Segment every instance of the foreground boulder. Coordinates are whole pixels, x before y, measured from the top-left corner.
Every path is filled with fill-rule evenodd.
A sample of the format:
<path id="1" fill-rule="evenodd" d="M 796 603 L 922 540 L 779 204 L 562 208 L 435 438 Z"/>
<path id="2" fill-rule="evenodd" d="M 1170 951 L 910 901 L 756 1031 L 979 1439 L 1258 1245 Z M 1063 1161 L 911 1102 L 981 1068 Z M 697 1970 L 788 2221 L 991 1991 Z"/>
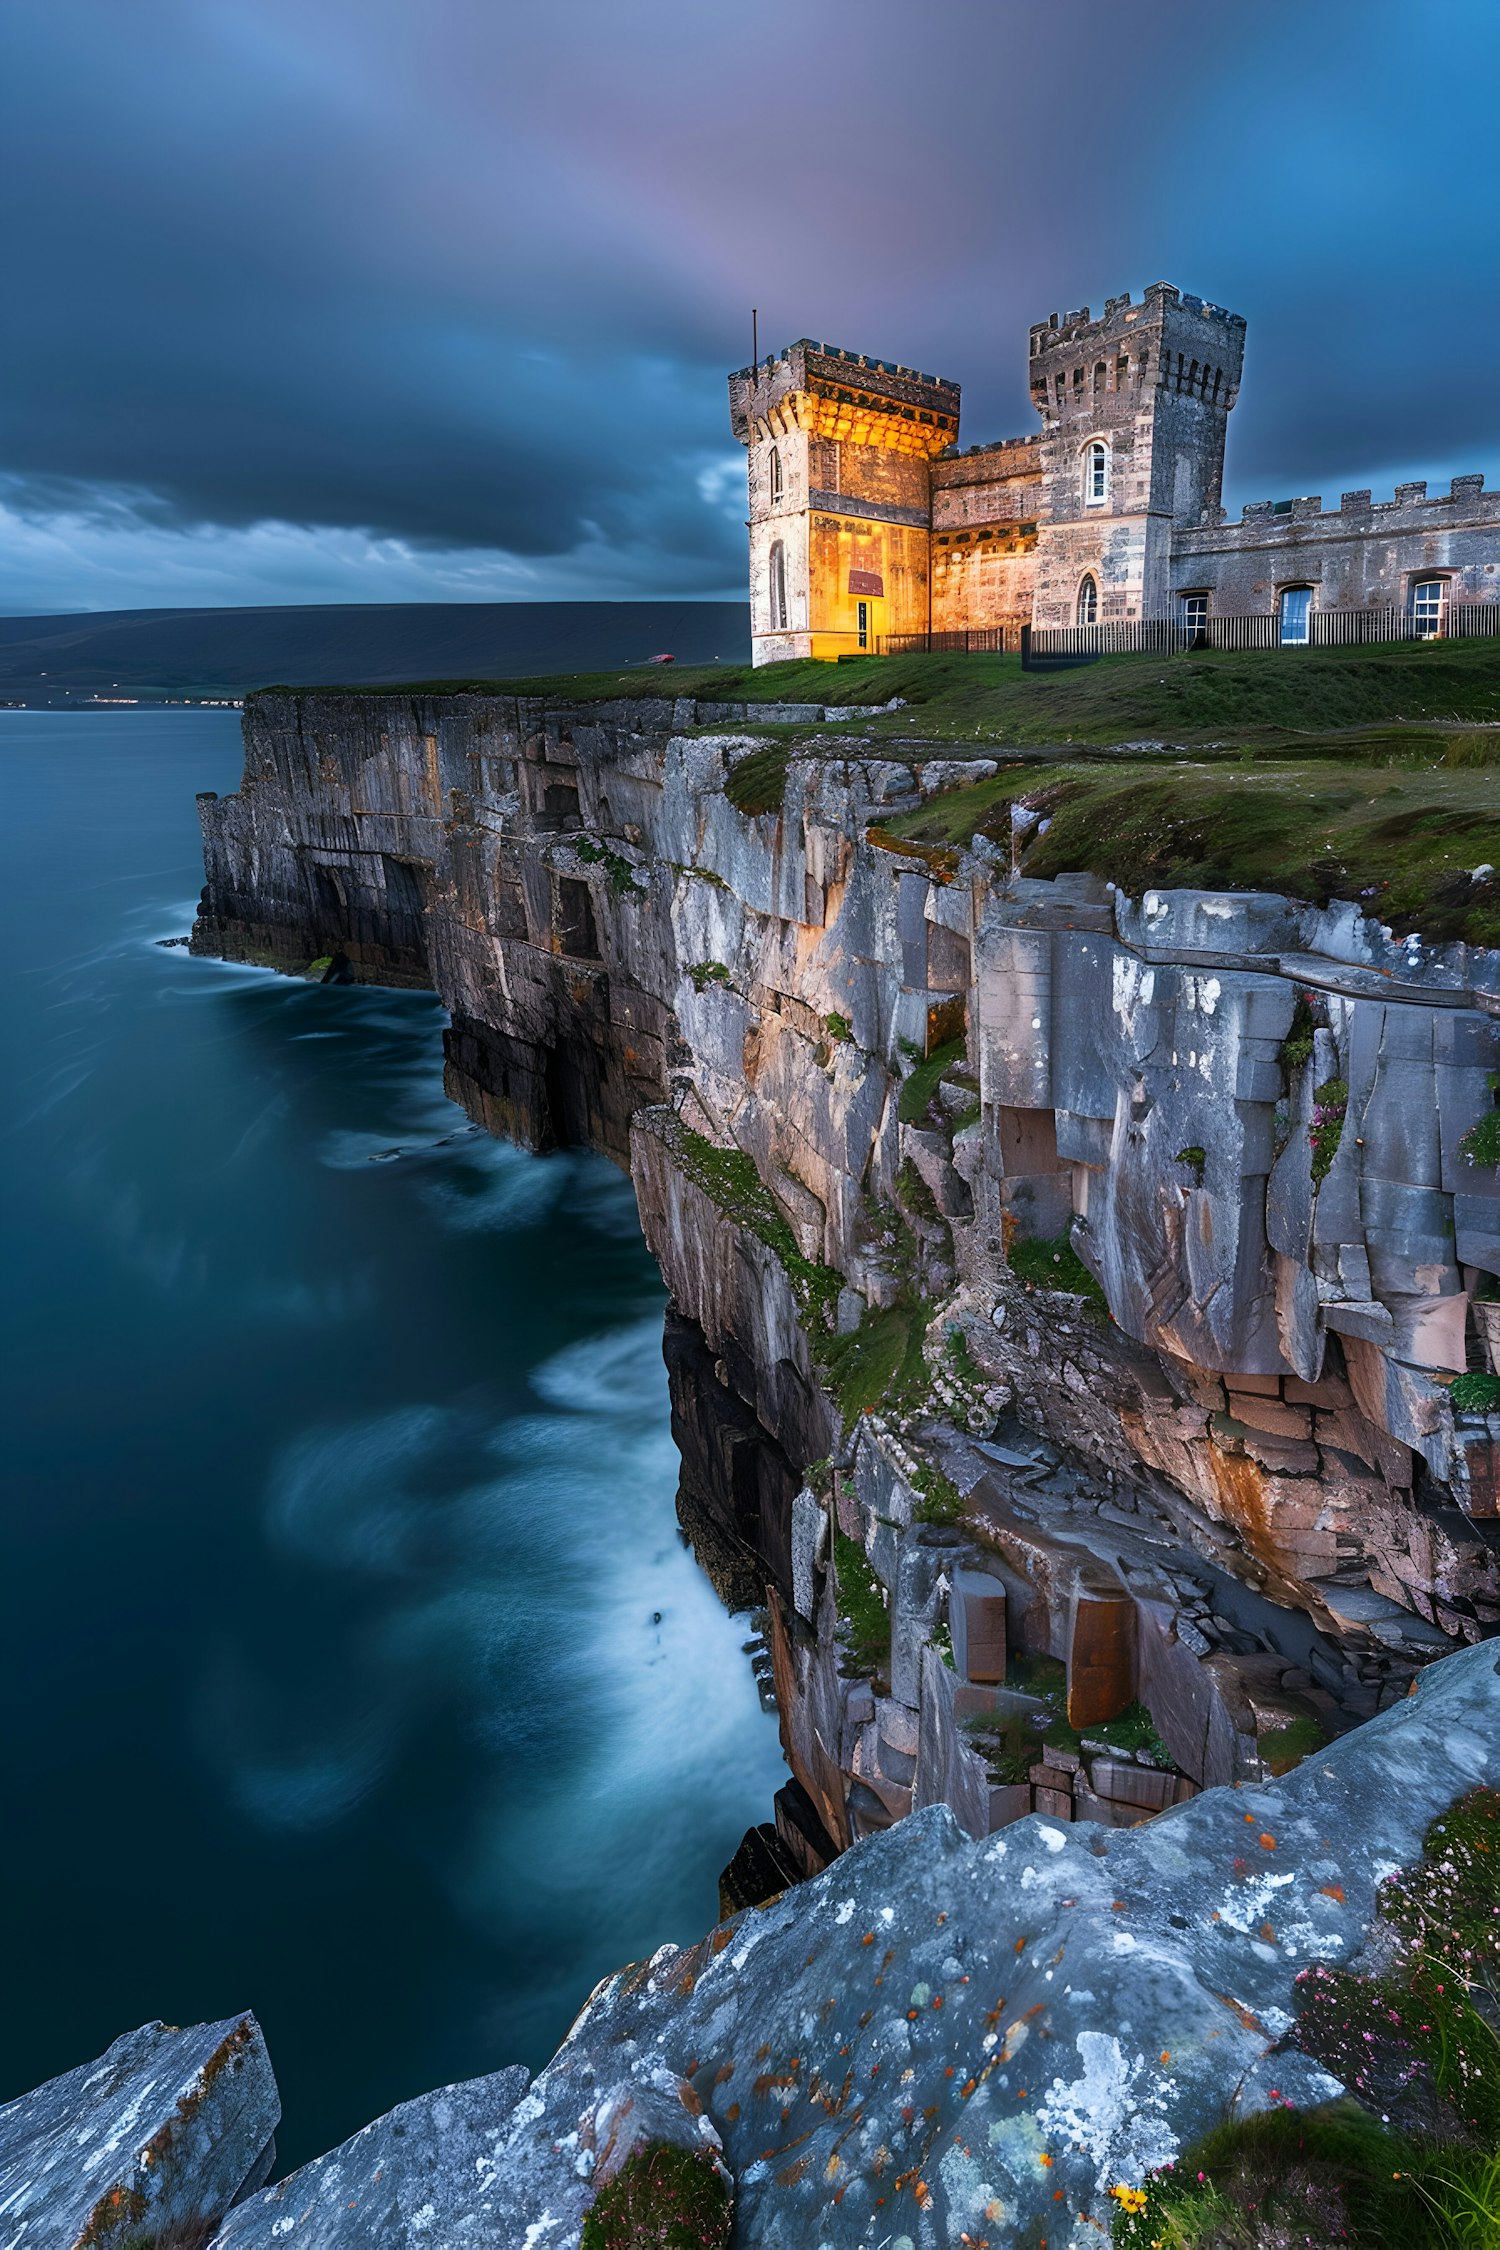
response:
<path id="1" fill-rule="evenodd" d="M 528 2129 L 542 2109 L 528 2098 L 529 2073 L 519 2067 L 448 2087 L 400 2106 L 337 2149 L 235 2209 L 212 2250 L 270 2250 L 289 2235 L 336 2250 L 374 2250 L 409 2241 L 444 2250 L 452 2245 L 528 2243 L 533 2184 L 513 2152 L 530 2144 Z M 548 2155 L 539 2241 L 577 2242 L 583 2219 L 601 2191 L 654 2152 L 669 2150 L 702 2160 L 722 2182 L 727 2204 L 728 2176 L 719 2159 L 720 2143 L 695 2093 L 669 2072 L 648 2063 L 615 2084 L 601 2087 L 587 2066 L 562 2082 L 578 2103 Z"/>
<path id="2" fill-rule="evenodd" d="M 0 2240 L 11 2250 L 125 2250 L 125 2246 L 164 2241 L 190 2246 L 204 2241 L 239 2195 L 258 2186 L 271 2170 L 280 2103 L 262 2035 L 253 2015 L 182 2029 L 154 2023 L 122 2036 L 100 2057 L 0 2107 Z"/>
<path id="3" fill-rule="evenodd" d="M 1495 1646 L 1484 1643 L 1428 1669 L 1414 1694 L 1273 1785 L 1211 1790 L 1138 1829 L 1116 1830 L 1031 1816 L 983 1842 L 964 1838 L 945 1808 L 932 1808 L 857 1846 L 815 1881 L 600 1986 L 558 2055 L 517 2108 L 497 2155 L 497 2239 L 536 2250 L 575 2250 L 580 2118 L 592 2089 L 667 2070 L 695 2089 L 719 2135 L 735 2187 L 735 2240 L 755 2250 L 848 2250 L 884 2239 L 919 2250 L 971 2243 L 1098 2241 L 1115 2214 L 1110 2189 L 1133 2184 L 1227 2115 L 1336 2097 L 1341 2084 L 1304 2054 L 1277 2050 L 1296 2013 L 1298 1973 L 1359 1952 L 1385 1875 L 1420 1858 L 1427 1824 L 1473 1787 L 1500 1782 L 1500 1677 Z"/>
<path id="4" fill-rule="evenodd" d="M 426 2241 L 434 2245 L 495 2241 L 491 2226 L 498 2147 L 512 2113 L 527 2089 L 530 2073 L 517 2065 L 482 2078 L 447 2087 L 402 2104 L 328 2154 L 304 2166 L 272 2188 L 238 2206 L 215 2241 L 226 2250 L 260 2250 L 295 2232 L 308 2241 L 349 2247 Z"/>

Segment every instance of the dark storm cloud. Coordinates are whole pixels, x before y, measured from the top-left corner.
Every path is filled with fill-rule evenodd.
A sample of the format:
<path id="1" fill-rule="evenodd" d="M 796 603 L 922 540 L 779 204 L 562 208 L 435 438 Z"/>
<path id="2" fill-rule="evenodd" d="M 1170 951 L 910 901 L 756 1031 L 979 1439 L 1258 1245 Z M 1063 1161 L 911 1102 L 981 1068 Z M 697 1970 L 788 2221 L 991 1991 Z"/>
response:
<path id="1" fill-rule="evenodd" d="M 204 566 L 269 525 L 308 527 L 330 587 L 353 592 L 370 565 L 350 539 L 395 543 L 408 573 L 490 556 L 546 591 L 725 591 L 744 568 L 722 374 L 748 357 L 749 304 L 759 304 L 763 347 L 809 332 L 962 379 L 968 439 L 1027 430 L 1026 323 L 1164 275 L 1248 315 L 1246 390 L 1231 433 L 1231 486 L 1242 496 L 1495 464 L 1492 367 L 1499 342 L 1488 131 L 1477 94 L 1500 50 L 1500 7 L 1474 0 L 1423 11 L 1375 0 L 1268 0 L 1252 14 L 1166 0 L 1079 0 L 1047 9 L 989 0 L 764 0 L 754 11 L 669 0 L 154 0 L 12 0 L 0 99 L 8 220 L 2 479 L 14 523 L 52 540 L 42 571 L 89 582 L 108 546 L 116 585 L 133 529 L 148 573 L 182 533 Z"/>

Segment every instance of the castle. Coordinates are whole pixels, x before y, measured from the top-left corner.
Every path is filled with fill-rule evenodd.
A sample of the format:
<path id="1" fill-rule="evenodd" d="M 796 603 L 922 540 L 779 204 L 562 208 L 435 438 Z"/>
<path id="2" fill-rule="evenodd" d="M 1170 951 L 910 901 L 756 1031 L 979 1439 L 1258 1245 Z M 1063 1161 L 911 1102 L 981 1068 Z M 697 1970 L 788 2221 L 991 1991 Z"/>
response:
<path id="1" fill-rule="evenodd" d="M 1286 643 L 1318 638 L 1329 613 L 1392 612 L 1410 627 L 1441 632 L 1454 605 L 1500 600 L 1500 493 L 1485 493 L 1482 475 L 1455 477 L 1448 492 L 1429 498 L 1425 482 L 1399 485 L 1388 502 L 1351 490 L 1327 513 L 1319 496 L 1253 504 L 1232 524 L 1220 505 L 1226 427 L 1241 381 L 1245 320 L 1163 282 L 1130 294 L 1031 327 L 1030 390 L 1041 432 L 959 451 L 959 385 L 902 366 L 805 340 L 729 377 L 731 428 L 748 450 L 752 631 L 755 662 L 859 653 L 940 635 L 993 633 L 998 645 L 1021 626 L 1083 628 L 1166 619 L 1197 631 L 1228 617 L 1265 620 L 1270 637 Z M 1339 638 L 1367 637 L 1359 618 Z"/>

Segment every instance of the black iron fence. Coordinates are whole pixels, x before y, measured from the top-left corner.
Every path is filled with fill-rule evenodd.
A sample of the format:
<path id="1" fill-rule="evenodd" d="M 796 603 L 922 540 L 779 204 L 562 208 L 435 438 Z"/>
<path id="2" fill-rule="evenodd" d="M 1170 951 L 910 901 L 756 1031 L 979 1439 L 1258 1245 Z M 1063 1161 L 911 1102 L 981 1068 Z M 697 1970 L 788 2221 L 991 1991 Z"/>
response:
<path id="1" fill-rule="evenodd" d="M 1022 647 L 1022 636 L 1030 629 L 1023 625 L 1010 624 L 991 627 L 906 634 L 889 634 L 881 637 L 880 653 L 894 655 L 920 652 L 979 653 L 1019 653 Z"/>
<path id="2" fill-rule="evenodd" d="M 1201 650 L 1231 651 L 1345 646 L 1374 643 L 1500 636 L 1500 600 L 1483 602 L 1444 604 L 1437 620 L 1402 609 L 1310 610 L 1290 634 L 1281 614 L 1210 615 L 1201 620 L 1135 619 L 1045 629 L 1011 625 L 967 630 L 881 636 L 880 653 L 894 655 L 921 652 L 980 653 L 1021 653 L 1026 660 L 1083 660 L 1111 654 L 1173 654 Z"/>

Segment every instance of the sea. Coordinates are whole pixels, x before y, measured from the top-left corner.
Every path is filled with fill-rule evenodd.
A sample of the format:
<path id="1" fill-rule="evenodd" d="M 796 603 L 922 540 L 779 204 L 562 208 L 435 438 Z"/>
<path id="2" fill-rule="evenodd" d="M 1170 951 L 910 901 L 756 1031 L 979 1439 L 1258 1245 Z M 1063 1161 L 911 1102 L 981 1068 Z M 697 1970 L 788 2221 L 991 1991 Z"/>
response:
<path id="1" fill-rule="evenodd" d="M 0 1120 L 4 1502 L 0 1502 L 0 2100 L 93 2057 L 130 2027 L 257 2013 L 283 2090 L 280 2172 L 324 2150 L 406 2096 L 553 2051 L 597 1978 L 717 1920 L 717 1875 L 785 1775 L 752 1669 L 752 1620 L 726 1615 L 680 1537 L 661 1333 L 664 1296 L 623 1175 L 593 1155 L 534 1157 L 484 1137 L 442 1095 L 442 1007 L 432 995 L 316 986 L 185 952 L 201 875 L 194 792 L 235 788 L 242 754 L 232 711 L 0 712 L 0 904 L 8 1090 Z"/>

